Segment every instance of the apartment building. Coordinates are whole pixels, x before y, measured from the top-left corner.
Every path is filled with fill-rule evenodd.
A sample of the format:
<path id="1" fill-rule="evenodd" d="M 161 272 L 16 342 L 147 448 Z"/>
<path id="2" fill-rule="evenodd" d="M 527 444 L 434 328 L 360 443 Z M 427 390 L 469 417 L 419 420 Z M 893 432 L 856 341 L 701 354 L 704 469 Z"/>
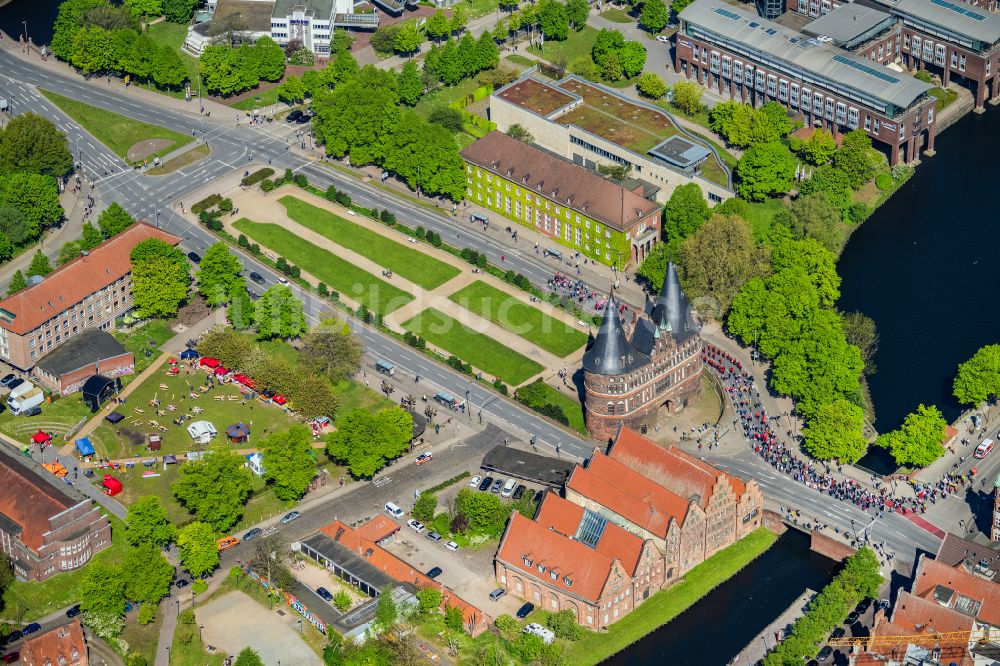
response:
<path id="1" fill-rule="evenodd" d="M 697 0 L 681 12 L 675 52 L 675 70 L 725 96 L 758 106 L 776 100 L 809 126 L 828 129 L 835 135 L 862 128 L 872 140 L 875 147 L 886 153 L 891 164 L 918 159 L 921 149 L 933 155 L 935 135 L 935 99 L 927 93 L 933 87 L 909 75 L 878 64 L 833 44 L 758 17 L 754 14 L 719 0 Z"/>
<path id="2" fill-rule="evenodd" d="M 180 238 L 144 223 L 137 223 L 87 253 L 60 267 L 47 276 L 24 289 L 0 301 L 0 359 L 24 372 L 34 368 L 42 358 L 65 342 L 87 330 L 96 329 L 106 331 L 114 329 L 116 319 L 132 309 L 130 252 L 140 242 L 153 237 L 176 246 Z"/>

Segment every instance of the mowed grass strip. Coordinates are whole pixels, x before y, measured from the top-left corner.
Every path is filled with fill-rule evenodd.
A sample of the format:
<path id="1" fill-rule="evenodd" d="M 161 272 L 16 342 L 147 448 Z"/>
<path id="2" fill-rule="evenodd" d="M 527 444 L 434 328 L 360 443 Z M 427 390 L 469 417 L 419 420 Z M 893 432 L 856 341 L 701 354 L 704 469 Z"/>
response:
<path id="1" fill-rule="evenodd" d="M 510 349 L 488 335 L 470 329 L 451 317 L 433 308 L 429 308 L 402 324 L 403 327 L 422 337 L 426 340 L 490 375 L 501 377 L 504 382 L 515 386 L 543 370 L 541 365 L 517 352 Z"/>
<path id="2" fill-rule="evenodd" d="M 280 198 L 279 202 L 286 208 L 288 216 L 296 222 L 324 236 L 336 244 L 355 252 L 389 269 L 408 280 L 426 289 L 434 289 L 459 274 L 460 269 L 423 253 L 414 245 L 397 242 L 326 210 L 310 204 L 294 196 L 287 195 Z"/>
<path id="3" fill-rule="evenodd" d="M 141 141 L 151 139 L 165 139 L 174 143 L 158 151 L 154 155 L 164 155 L 192 141 L 192 137 L 161 127 L 140 121 L 60 95 L 40 88 L 39 91 L 50 101 L 115 153 L 124 158 L 131 147 Z"/>
<path id="4" fill-rule="evenodd" d="M 365 305 L 372 311 L 383 315 L 413 300 L 413 296 L 357 267 L 328 251 L 318 247 L 278 225 L 254 222 L 246 218 L 242 218 L 233 223 L 235 228 L 320 280 L 333 290 Z"/>
<path id="5" fill-rule="evenodd" d="M 585 334 L 569 325 L 478 279 L 450 296 L 450 300 L 516 334 L 557 356 L 564 357 L 575 351 L 585 344 L 587 339 Z"/>

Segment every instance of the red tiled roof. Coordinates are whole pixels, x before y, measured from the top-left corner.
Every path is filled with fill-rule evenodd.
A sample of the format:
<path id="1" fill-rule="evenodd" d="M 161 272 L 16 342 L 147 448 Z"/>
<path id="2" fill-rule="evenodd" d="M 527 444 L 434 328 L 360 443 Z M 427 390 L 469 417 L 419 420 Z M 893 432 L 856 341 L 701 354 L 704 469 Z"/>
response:
<path id="1" fill-rule="evenodd" d="M 699 505 L 705 507 L 715 485 L 723 478 L 729 482 L 737 498 L 745 492 L 746 484 L 739 478 L 726 474 L 709 464 L 673 446 L 666 448 L 661 446 L 630 429 L 622 427 L 608 453 L 610 457 L 660 484 L 679 496 L 688 499 L 697 495 Z"/>
<path id="2" fill-rule="evenodd" d="M 26 639 L 20 649 L 21 657 L 20 663 L 29 666 L 41 666 L 48 663 L 54 665 L 63 663 L 69 666 L 85 665 L 89 663 L 86 643 L 82 626 L 79 620 L 75 618 L 72 622 Z M 73 651 L 75 647 L 77 658 L 73 659 Z M 64 657 L 65 661 L 60 662 L 59 657 Z"/>
<path id="3" fill-rule="evenodd" d="M 643 548 L 644 542 L 642 538 L 625 530 L 613 523 L 609 522 L 596 546 L 597 551 L 610 557 L 619 559 L 628 573 L 634 575 Z M 537 522 L 544 527 L 549 528 L 568 537 L 575 537 L 577 529 L 584 514 L 584 508 L 549 492 L 544 498 L 536 518 Z"/>
<path id="4" fill-rule="evenodd" d="M 682 523 L 688 510 L 688 502 L 640 473 L 599 452 L 595 452 L 586 468 L 577 465 L 567 483 L 567 487 L 611 510 L 635 524 L 662 538 L 666 536 L 671 517 Z"/>
<path id="5" fill-rule="evenodd" d="M 364 524 L 356 530 L 359 537 L 374 542 L 380 541 L 400 530 L 399 524 L 384 515 L 380 514 Z"/>
<path id="6" fill-rule="evenodd" d="M 75 505 L 76 501 L 53 486 L 44 479 L 34 470 L 22 465 L 5 454 L 0 454 L 0 488 L 4 488 L 0 495 L 0 513 L 21 527 L 20 541 L 37 552 L 44 543 L 44 534 L 50 529 L 49 518 Z"/>
<path id="7" fill-rule="evenodd" d="M 1000 584 L 967 572 L 962 566 L 952 567 L 926 556 L 921 556 L 911 588 L 914 595 L 930 600 L 935 603 L 934 598 L 938 586 L 952 590 L 955 594 L 950 601 L 950 606 L 962 611 L 962 606 L 956 606 L 957 594 L 981 604 L 975 617 L 993 626 L 1000 626 Z"/>
<path id="8" fill-rule="evenodd" d="M 941 633 L 963 631 L 971 631 L 974 626 L 974 619 L 953 609 L 947 608 L 931 600 L 924 599 L 904 590 L 900 590 L 894 606 L 890 622 L 879 625 L 876 635 L 884 635 L 891 636 Z"/>
<path id="9" fill-rule="evenodd" d="M 82 300 L 94 292 L 114 282 L 131 271 L 130 253 L 139 242 L 152 238 L 157 238 L 172 245 L 179 243 L 180 238 L 145 223 L 137 223 L 91 250 L 88 256 L 81 256 L 58 268 L 36 285 L 27 287 L 0 302 L 0 307 L 13 315 L 12 321 L 7 314 L 0 321 L 0 326 L 18 334 L 25 334 Z"/>
<path id="10" fill-rule="evenodd" d="M 547 585 L 596 603 L 599 599 L 612 570 L 614 558 L 587 546 L 514 512 L 511 517 L 496 558 L 512 568 L 544 581 Z M 565 576 L 570 578 L 572 585 L 566 585 Z M 554 571 L 558 577 L 553 581 L 550 574 Z M 531 567 L 525 564 L 526 555 L 531 562 Z M 544 573 L 537 570 L 540 565 L 545 568 Z"/>

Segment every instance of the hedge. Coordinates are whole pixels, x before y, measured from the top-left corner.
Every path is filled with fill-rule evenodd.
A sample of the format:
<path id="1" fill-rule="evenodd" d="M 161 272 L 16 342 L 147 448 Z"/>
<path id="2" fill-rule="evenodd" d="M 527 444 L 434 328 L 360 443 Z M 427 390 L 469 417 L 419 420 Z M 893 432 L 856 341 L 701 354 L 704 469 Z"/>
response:
<path id="1" fill-rule="evenodd" d="M 248 176 L 242 179 L 241 183 L 245 186 L 251 186 L 271 176 L 276 172 L 271 168 L 265 167 L 254 172 Z"/>
<path id="2" fill-rule="evenodd" d="M 517 389 L 515 397 L 517 401 L 534 410 L 564 425 L 569 425 L 569 418 L 560 406 L 549 402 L 545 398 L 545 392 L 542 386 L 544 383 L 540 377 L 530 384 Z"/>
<path id="3" fill-rule="evenodd" d="M 191 206 L 191 212 L 197 215 L 206 210 L 216 205 L 222 201 L 223 197 L 218 194 L 213 194 L 196 203 Z"/>

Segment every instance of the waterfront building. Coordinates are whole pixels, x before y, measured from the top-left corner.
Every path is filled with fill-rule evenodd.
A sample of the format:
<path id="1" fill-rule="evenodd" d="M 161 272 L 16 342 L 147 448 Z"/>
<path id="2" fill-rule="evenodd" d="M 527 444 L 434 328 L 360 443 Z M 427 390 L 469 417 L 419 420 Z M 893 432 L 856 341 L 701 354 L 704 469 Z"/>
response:
<path id="1" fill-rule="evenodd" d="M 597 439 L 607 441 L 624 426 L 638 431 L 652 425 L 660 408 L 665 406 L 670 412 L 677 412 L 700 394 L 702 371 L 700 333 L 689 302 L 681 287 L 674 262 L 670 259 L 660 293 L 655 300 L 648 300 L 644 313 L 623 312 L 613 295 L 608 297 L 601 326 L 583 356 L 585 417 L 588 432 Z M 629 335 L 623 315 L 631 331 Z"/>
<path id="2" fill-rule="evenodd" d="M 855 2 L 836 6 L 827 12 L 826 7 L 830 2 L 824 0 L 824 7 L 818 10 L 816 0 L 796 0 L 797 12 L 816 18 L 802 27 L 802 31 L 805 35 L 855 53 L 873 62 L 887 66 L 899 60 L 902 41 L 901 29 L 896 18 L 886 11 Z"/>
<path id="3" fill-rule="evenodd" d="M 827 129 L 835 135 L 862 128 L 876 147 L 887 154 L 890 164 L 916 161 L 922 148 L 933 155 L 935 135 L 935 99 L 927 93 L 934 87 L 907 74 L 880 65 L 831 43 L 767 20 L 721 0 L 697 0 L 680 12 L 680 29 L 676 35 L 675 70 L 720 94 L 758 107 L 768 101 L 777 101 L 808 126 Z"/>
<path id="4" fill-rule="evenodd" d="M 47 355 L 64 343 L 91 330 L 109 331 L 115 328 L 117 319 L 129 312 L 134 306 L 131 290 L 131 251 L 140 241 L 155 238 L 176 246 L 180 238 L 145 223 L 137 223 L 44 277 L 31 276 L 27 287 L 0 301 L 0 359 L 23 371 L 30 371 Z M 59 364 L 38 376 L 53 385 L 57 369 L 74 370 Z M 122 368 L 128 365 L 120 350 L 115 351 Z"/>
<path id="5" fill-rule="evenodd" d="M 111 528 L 107 518 L 89 497 L 85 497 L 54 475 L 40 470 L 30 460 L 14 457 L 0 451 L 0 485 L 5 491 L 0 494 L 0 548 L 9 558 L 15 574 L 20 580 L 45 580 L 60 572 L 75 570 L 85 565 L 93 555 L 111 545 Z"/>
<path id="6" fill-rule="evenodd" d="M 492 132 L 461 151 L 466 164 L 467 198 L 470 202 L 486 207 L 521 225 L 532 229 L 574 252 L 620 270 L 631 264 L 640 265 L 660 238 L 660 205 L 644 196 L 641 183 L 631 189 L 548 152 L 499 132 Z"/>
<path id="7" fill-rule="evenodd" d="M 732 477 L 674 447 L 665 448 L 623 427 L 606 454 L 597 449 L 584 466 L 577 466 L 566 484 L 563 497 L 547 492 L 533 521 L 514 512 L 501 541 L 495 561 L 497 581 L 508 591 L 550 611 L 571 610 L 580 625 L 594 629 L 605 627 L 621 619 L 656 591 L 673 582 L 714 553 L 760 527 L 764 499 L 756 483 Z"/>
<path id="8" fill-rule="evenodd" d="M 942 640 L 941 634 L 948 633 L 973 632 L 975 623 L 972 618 L 956 610 L 901 589 L 897 594 L 890 616 L 882 609 L 876 610 L 871 631 L 872 639 L 865 652 L 855 655 L 852 662 L 855 666 L 900 666 L 946 664 L 957 666 L 973 666 L 975 662 L 971 653 L 972 642 L 970 638 L 953 638 Z"/>
<path id="9" fill-rule="evenodd" d="M 571 75 L 559 81 L 546 81 L 530 73 L 494 92 L 490 98 L 489 117 L 504 133 L 514 125 L 518 125 L 531 133 L 531 141 L 542 148 L 591 170 L 601 166 L 623 165 L 630 169 L 630 176 L 645 182 L 658 202 L 665 203 L 676 187 L 693 182 L 699 185 L 711 203 L 716 203 L 733 196 L 731 173 L 712 146 L 680 125 L 663 109 L 652 104 L 625 97 L 618 92 L 593 82 Z"/>

